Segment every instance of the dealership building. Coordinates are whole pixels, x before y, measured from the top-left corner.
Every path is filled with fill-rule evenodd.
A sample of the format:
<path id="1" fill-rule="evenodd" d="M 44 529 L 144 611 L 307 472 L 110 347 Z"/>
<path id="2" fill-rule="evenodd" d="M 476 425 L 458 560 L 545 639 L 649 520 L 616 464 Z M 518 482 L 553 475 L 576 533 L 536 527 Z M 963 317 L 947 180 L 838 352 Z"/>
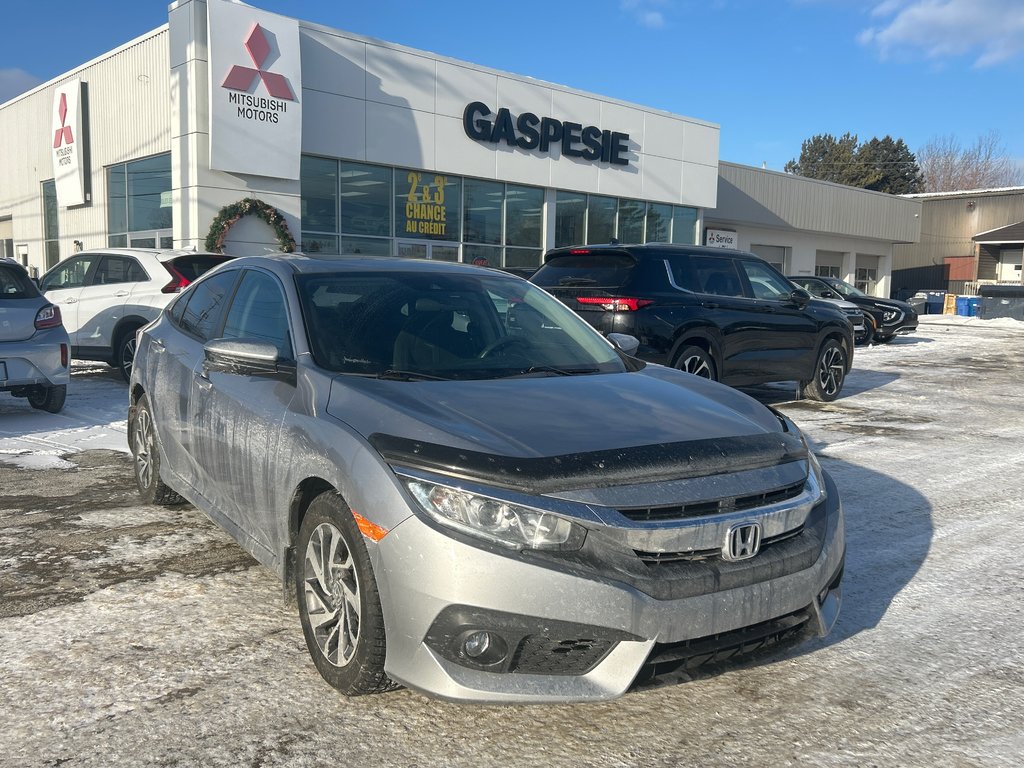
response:
<path id="1" fill-rule="evenodd" d="M 894 244 L 916 242 L 920 235 L 920 202 L 719 161 L 719 125 L 487 68 L 267 12 L 228 0 L 179 0 L 169 7 L 167 24 L 0 106 L 0 251 L 41 272 L 78 250 L 108 247 L 221 248 L 232 254 L 256 254 L 290 247 L 330 254 L 375 254 L 485 263 L 508 268 L 535 269 L 546 248 L 612 241 L 695 243 L 750 249 L 791 274 L 835 274 L 880 295 L 888 294 Z"/>

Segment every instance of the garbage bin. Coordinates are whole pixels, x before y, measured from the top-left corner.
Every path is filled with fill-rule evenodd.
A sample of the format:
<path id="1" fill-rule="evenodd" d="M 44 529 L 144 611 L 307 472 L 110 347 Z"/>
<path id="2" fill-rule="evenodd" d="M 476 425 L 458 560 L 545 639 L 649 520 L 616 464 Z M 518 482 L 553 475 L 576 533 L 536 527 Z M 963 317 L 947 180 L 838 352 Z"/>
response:
<path id="1" fill-rule="evenodd" d="M 942 314 L 956 314 L 956 308 L 957 296 L 954 294 L 947 294 L 945 297 Z"/>
<path id="2" fill-rule="evenodd" d="M 1018 320 L 1024 320 L 1024 286 L 1019 284 L 1013 285 L 1000 285 L 982 285 L 979 289 L 981 300 L 978 315 L 981 319 L 1010 318 Z"/>
<path id="3" fill-rule="evenodd" d="M 942 314 L 946 295 L 946 291 L 924 291 L 927 314 Z"/>
<path id="4" fill-rule="evenodd" d="M 964 296 L 956 296 L 955 303 L 956 315 L 961 316 L 969 316 L 969 310 L 968 297 Z"/>
<path id="5" fill-rule="evenodd" d="M 981 297 L 968 297 L 967 301 L 968 303 L 968 316 L 974 317 L 978 315 L 981 301 Z"/>

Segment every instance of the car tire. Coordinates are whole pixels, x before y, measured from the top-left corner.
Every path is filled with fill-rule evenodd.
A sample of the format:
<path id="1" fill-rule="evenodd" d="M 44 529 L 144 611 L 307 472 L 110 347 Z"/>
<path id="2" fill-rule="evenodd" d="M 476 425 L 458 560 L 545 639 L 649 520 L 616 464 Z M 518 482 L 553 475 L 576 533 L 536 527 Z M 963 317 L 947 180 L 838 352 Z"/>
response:
<path id="1" fill-rule="evenodd" d="M 181 504 L 186 500 L 160 480 L 161 459 L 151 407 L 147 395 L 143 394 L 137 403 L 129 411 L 128 438 L 133 460 L 134 475 L 140 495 L 145 503 L 166 506 Z"/>
<path id="2" fill-rule="evenodd" d="M 119 333 L 114 349 L 115 356 L 112 365 L 117 368 L 125 382 L 129 382 L 137 344 L 136 337 L 137 327 L 133 327 Z"/>
<path id="3" fill-rule="evenodd" d="M 676 359 L 675 368 L 712 381 L 717 381 L 717 370 L 713 359 L 707 351 L 700 347 L 693 345 L 685 346 Z"/>
<path id="4" fill-rule="evenodd" d="M 801 393 L 803 397 L 822 402 L 832 402 L 839 396 L 845 379 L 847 363 L 847 354 L 843 346 L 837 340 L 829 339 L 822 345 L 815 364 L 814 375 L 809 381 L 801 382 Z"/>
<path id="5" fill-rule="evenodd" d="M 30 388 L 27 394 L 28 403 L 34 408 L 52 413 L 58 413 L 63 409 L 66 399 L 66 385 L 38 385 Z"/>
<path id="6" fill-rule="evenodd" d="M 865 317 L 864 326 L 865 324 L 865 329 L 861 337 L 857 342 L 858 345 L 865 346 L 869 346 L 872 342 L 875 336 L 875 329 L 874 320 Z"/>
<path id="7" fill-rule="evenodd" d="M 336 493 L 328 491 L 315 498 L 304 516 L 297 543 L 295 566 L 295 584 L 301 624 L 309 653 L 319 673 L 332 687 L 349 696 L 384 692 L 398 687 L 384 672 L 386 642 L 382 608 L 366 545 L 350 510 Z"/>

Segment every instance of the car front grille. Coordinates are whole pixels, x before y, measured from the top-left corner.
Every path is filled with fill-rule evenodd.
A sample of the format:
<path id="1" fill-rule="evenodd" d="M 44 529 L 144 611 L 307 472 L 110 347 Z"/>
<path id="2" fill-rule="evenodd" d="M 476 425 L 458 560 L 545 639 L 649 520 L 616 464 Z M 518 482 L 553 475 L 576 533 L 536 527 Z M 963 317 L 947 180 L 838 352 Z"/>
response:
<path id="1" fill-rule="evenodd" d="M 714 500 L 667 506 L 628 508 L 619 508 L 619 512 L 633 522 L 659 522 L 707 516 L 758 508 L 786 501 L 799 496 L 805 487 L 802 481 L 785 487 L 761 493 L 742 496 L 733 496 Z"/>
<path id="2" fill-rule="evenodd" d="M 676 552 L 648 552 L 634 549 L 635 554 L 642 562 L 651 567 L 681 562 L 695 562 L 715 560 L 721 558 L 721 548 L 705 550 L 696 550 Z M 760 546 L 760 552 L 767 552 L 772 545 L 797 537 L 803 532 L 803 526 L 772 537 L 763 539 Z"/>

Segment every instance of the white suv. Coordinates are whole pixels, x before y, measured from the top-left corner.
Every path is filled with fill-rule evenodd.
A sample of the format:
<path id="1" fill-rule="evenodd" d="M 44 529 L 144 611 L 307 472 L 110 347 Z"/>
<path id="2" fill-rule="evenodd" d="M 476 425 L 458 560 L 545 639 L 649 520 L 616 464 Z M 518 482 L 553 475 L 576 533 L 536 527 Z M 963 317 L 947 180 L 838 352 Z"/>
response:
<path id="1" fill-rule="evenodd" d="M 203 273 L 232 257 L 217 254 L 189 251 L 111 248 L 77 253 L 58 264 L 42 276 L 38 284 L 48 300 L 59 307 L 70 338 L 72 358 L 104 361 L 118 368 L 125 379 L 129 379 L 135 351 L 135 336 L 137 329 L 155 319 L 174 296 Z"/>

